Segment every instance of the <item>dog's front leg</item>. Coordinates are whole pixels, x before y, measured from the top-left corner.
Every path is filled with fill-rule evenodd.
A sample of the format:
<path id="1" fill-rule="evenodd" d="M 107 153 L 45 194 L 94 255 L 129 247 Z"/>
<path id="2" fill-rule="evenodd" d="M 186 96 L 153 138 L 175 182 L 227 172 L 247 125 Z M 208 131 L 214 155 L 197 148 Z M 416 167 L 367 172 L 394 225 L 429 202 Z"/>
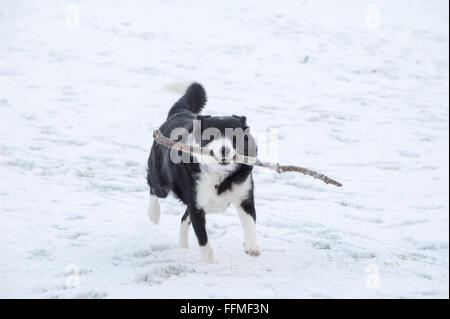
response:
<path id="1" fill-rule="evenodd" d="M 205 214 L 204 210 L 200 209 L 195 209 L 189 208 L 190 214 L 190 218 L 193 228 L 198 240 L 200 247 L 202 258 L 205 262 L 212 263 L 216 263 L 213 255 L 213 251 L 209 243 L 206 231 L 205 220 Z"/>
<path id="2" fill-rule="evenodd" d="M 235 204 L 236 209 L 238 213 L 243 229 L 244 235 L 244 247 L 246 253 L 252 256 L 256 256 L 260 255 L 260 251 L 257 245 L 256 238 L 255 221 L 256 223 L 256 214 L 253 197 L 252 195 L 251 197 L 239 203 Z"/>

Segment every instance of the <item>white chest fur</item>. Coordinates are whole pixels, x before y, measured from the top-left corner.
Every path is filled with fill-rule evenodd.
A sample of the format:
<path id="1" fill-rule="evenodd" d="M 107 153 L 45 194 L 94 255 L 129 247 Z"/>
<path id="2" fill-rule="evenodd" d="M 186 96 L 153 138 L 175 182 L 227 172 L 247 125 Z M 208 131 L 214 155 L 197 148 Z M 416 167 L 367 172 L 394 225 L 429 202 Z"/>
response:
<path id="1" fill-rule="evenodd" d="M 232 188 L 219 195 L 218 196 L 216 187 L 223 181 L 226 176 L 226 172 L 220 172 L 202 171 L 197 182 L 197 207 L 204 210 L 207 213 L 223 212 L 228 206 L 231 203 L 238 205 L 248 196 L 251 186 L 251 181 L 249 176 L 243 183 L 233 184 Z"/>

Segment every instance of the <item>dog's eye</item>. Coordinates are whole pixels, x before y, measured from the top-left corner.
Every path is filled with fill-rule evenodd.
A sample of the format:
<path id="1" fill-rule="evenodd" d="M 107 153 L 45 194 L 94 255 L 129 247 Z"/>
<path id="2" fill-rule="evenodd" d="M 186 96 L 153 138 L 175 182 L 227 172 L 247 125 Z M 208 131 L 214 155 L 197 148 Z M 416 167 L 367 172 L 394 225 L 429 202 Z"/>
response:
<path id="1" fill-rule="evenodd" d="M 212 150 L 210 150 L 210 156 L 214 156 L 214 151 Z"/>

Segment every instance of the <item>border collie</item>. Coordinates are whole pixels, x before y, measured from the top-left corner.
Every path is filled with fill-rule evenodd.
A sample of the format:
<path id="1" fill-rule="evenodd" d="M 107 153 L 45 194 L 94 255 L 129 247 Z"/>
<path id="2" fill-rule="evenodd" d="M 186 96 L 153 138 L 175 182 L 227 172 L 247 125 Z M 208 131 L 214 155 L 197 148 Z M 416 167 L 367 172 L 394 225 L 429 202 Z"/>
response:
<path id="1" fill-rule="evenodd" d="M 171 192 L 188 207 L 182 217 L 179 238 L 180 246 L 188 249 L 188 234 L 191 223 L 198 240 L 202 258 L 206 262 L 215 263 L 213 252 L 209 242 L 205 226 L 205 214 L 219 212 L 223 212 L 231 203 L 236 209 L 244 231 L 244 244 L 245 252 L 253 257 L 261 254 L 256 242 L 255 226 L 256 214 L 254 203 L 254 188 L 252 176 L 252 166 L 234 162 L 234 155 L 239 154 L 251 156 L 256 156 L 256 147 L 254 139 L 250 134 L 245 117 L 236 115 L 223 117 L 199 115 L 207 100 L 205 91 L 199 83 L 193 83 L 188 88 L 185 93 L 170 109 L 166 120 L 159 128 L 163 135 L 175 140 L 180 140 L 188 144 L 201 146 L 208 150 L 210 156 L 198 156 L 169 149 L 153 141 L 153 143 L 148 161 L 147 181 L 150 188 L 150 199 L 148 211 L 149 217 L 153 223 L 158 224 L 160 216 L 159 198 L 165 198 Z M 234 132 L 245 132 L 240 135 Z"/>

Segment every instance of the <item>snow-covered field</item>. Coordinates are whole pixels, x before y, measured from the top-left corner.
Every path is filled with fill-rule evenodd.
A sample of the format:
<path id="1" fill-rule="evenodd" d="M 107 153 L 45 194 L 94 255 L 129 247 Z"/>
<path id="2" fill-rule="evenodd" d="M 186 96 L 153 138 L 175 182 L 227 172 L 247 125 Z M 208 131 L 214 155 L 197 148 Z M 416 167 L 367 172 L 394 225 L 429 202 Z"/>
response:
<path id="1" fill-rule="evenodd" d="M 283 298 L 449 298 L 449 22 L 447 0 L 248 1 L 30 1 L 1 0 L 0 5 L 0 297 L 63 298 L 195 298 Z M 203 83 L 210 98 L 204 113 L 246 115 L 252 129 L 278 128 L 281 162 L 316 169 L 344 183 L 341 189 L 298 174 L 278 174 L 255 168 L 257 233 L 262 255 L 255 258 L 244 254 L 242 230 L 236 212 L 231 208 L 223 214 L 208 215 L 207 228 L 218 264 L 202 264 L 194 233 L 190 234 L 191 249 L 178 248 L 179 221 L 185 208 L 172 197 L 162 201 L 161 223 L 155 227 L 147 218 L 148 187 L 145 178 L 152 130 L 160 125 L 173 102 L 180 97 L 167 87 L 195 80 Z"/>

